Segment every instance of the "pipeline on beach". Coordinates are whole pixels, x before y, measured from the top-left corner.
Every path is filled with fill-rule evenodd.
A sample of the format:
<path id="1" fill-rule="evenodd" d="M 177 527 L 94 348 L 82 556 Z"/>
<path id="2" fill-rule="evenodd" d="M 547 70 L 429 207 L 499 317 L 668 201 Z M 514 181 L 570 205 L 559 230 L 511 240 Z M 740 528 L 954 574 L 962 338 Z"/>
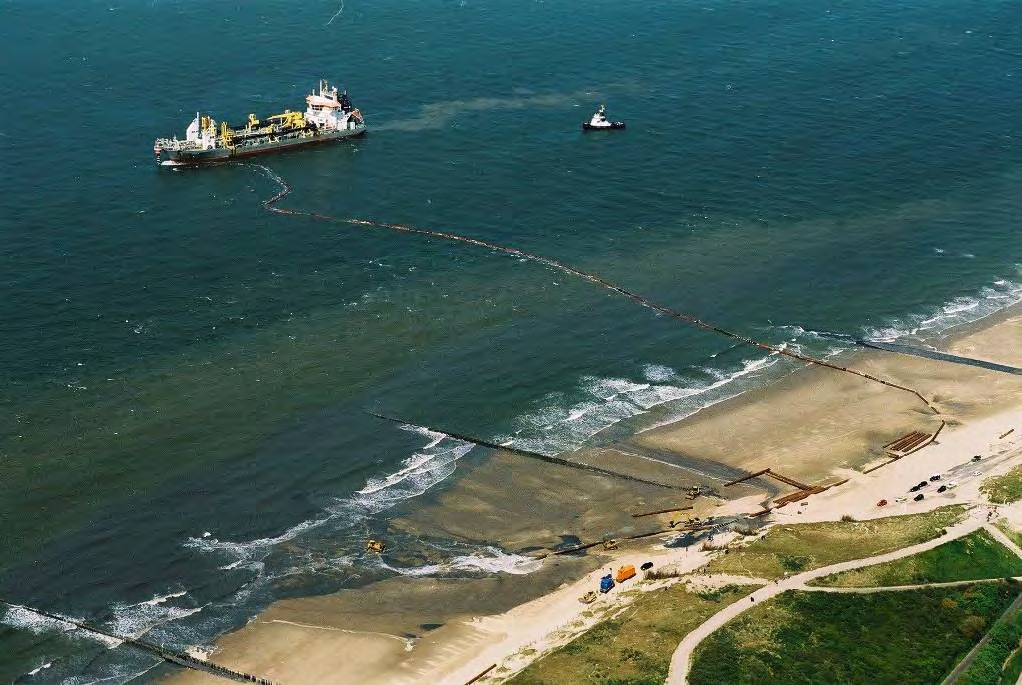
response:
<path id="1" fill-rule="evenodd" d="M 280 191 L 262 203 L 267 211 L 288 216 L 302 216 L 314 219 L 382 229 L 454 241 L 488 249 L 546 265 L 605 288 L 632 300 L 647 308 L 694 326 L 735 340 L 747 345 L 803 362 L 858 376 L 913 395 L 921 401 L 935 415 L 939 416 L 940 412 L 933 403 L 917 390 L 854 368 L 836 364 L 751 338 L 747 336 L 715 325 L 690 314 L 675 310 L 609 281 L 595 274 L 589 273 L 552 258 L 512 247 L 449 232 L 414 227 L 409 225 L 358 218 L 343 217 L 277 206 L 293 189 L 289 183 L 266 166 L 258 164 L 249 164 L 260 169 L 280 186 Z"/>

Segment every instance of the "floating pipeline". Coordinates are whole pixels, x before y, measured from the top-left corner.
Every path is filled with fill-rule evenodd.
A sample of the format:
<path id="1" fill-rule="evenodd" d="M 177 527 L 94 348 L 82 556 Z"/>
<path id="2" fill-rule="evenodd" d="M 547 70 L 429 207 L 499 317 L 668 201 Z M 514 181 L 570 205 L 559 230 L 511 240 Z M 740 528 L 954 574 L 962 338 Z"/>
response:
<path id="1" fill-rule="evenodd" d="M 940 412 L 929 400 L 916 390 L 853 368 L 839 365 L 750 338 L 742 334 L 722 328 L 690 314 L 674 310 L 615 284 L 597 275 L 583 271 L 552 258 L 511 247 L 448 232 L 419 228 L 402 224 L 384 222 L 367 219 L 343 217 L 275 206 L 293 191 L 292 186 L 266 166 L 251 163 L 280 185 L 281 190 L 270 198 L 262 202 L 265 209 L 271 212 L 288 216 L 302 216 L 314 219 L 382 229 L 460 242 L 507 254 L 552 267 L 615 292 L 657 312 L 689 324 L 730 338 L 768 352 L 788 357 L 805 363 L 823 367 L 857 376 L 910 394 L 921 400 L 934 415 L 940 416 Z"/>
<path id="2" fill-rule="evenodd" d="M 188 654 L 168 650 L 158 645 L 136 638 L 119 635 L 78 620 L 62 616 L 29 606 L 15 603 L 0 599 L 0 604 L 15 609 L 20 609 L 123 643 L 156 656 L 166 661 L 183 667 L 213 675 L 229 680 L 239 682 L 256 683 L 260 685 L 278 685 L 273 682 L 256 676 L 236 671 L 220 665 L 194 657 Z"/>

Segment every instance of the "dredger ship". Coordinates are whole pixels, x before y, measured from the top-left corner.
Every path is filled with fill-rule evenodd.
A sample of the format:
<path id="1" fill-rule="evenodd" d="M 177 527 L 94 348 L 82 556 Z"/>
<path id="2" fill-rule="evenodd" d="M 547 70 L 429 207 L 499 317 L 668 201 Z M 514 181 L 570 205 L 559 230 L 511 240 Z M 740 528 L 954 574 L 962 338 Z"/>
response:
<path id="1" fill-rule="evenodd" d="M 330 142 L 361 135 L 367 130 L 360 111 L 354 108 L 346 92 L 340 92 L 326 81 L 321 79 L 318 90 L 306 96 L 307 107 L 304 113 L 287 110 L 260 120 L 253 114 L 249 114 L 247 122 L 241 126 L 232 126 L 223 121 L 218 128 L 217 123 L 212 117 L 198 113 L 186 130 L 185 140 L 160 138 L 154 142 L 154 153 L 157 163 L 164 166 L 191 166 L 220 163 L 239 158 Z"/>

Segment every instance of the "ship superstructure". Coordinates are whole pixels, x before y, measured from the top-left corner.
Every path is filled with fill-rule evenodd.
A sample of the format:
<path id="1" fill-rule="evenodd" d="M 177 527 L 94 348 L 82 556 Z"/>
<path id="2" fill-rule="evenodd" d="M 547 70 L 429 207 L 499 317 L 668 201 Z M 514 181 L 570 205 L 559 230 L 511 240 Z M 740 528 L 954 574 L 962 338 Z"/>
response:
<path id="1" fill-rule="evenodd" d="M 318 89 L 306 97 L 307 109 L 303 112 L 285 111 L 262 120 L 249 113 L 247 122 L 240 126 L 232 126 L 223 121 L 219 126 L 213 117 L 198 112 L 186 130 L 184 139 L 172 138 L 158 138 L 154 144 L 154 153 L 157 163 L 166 166 L 181 166 L 219 163 L 238 158 L 338 140 L 363 134 L 367 129 L 360 111 L 354 108 L 347 94 L 321 79 Z"/>

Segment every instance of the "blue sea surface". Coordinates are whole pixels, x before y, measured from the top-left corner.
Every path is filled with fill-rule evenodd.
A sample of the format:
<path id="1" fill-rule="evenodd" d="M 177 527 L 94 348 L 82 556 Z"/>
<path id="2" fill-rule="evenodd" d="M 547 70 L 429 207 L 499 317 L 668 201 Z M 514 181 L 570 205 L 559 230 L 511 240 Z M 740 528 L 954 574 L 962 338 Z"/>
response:
<path id="1" fill-rule="evenodd" d="M 551 266 L 456 242 L 267 212 L 261 202 L 279 190 L 274 174 L 295 187 L 281 206 L 457 233 L 552 257 L 676 309 L 774 344 L 816 355 L 840 355 L 849 346 L 821 332 L 912 343 L 1022 300 L 1022 145 L 1017 104 L 1022 100 L 1022 6 L 1015 2 L 776 1 L 391 0 L 331 2 L 164 0 L 4 0 L 0 8 L 0 398 L 0 599 L 52 609 L 179 649 L 212 641 L 279 597 L 348 587 L 396 573 L 363 553 L 364 540 L 416 501 L 453 482 L 461 464 L 487 454 L 458 441 L 378 420 L 366 409 L 555 455 L 693 412 L 794 370 L 791 363 L 674 320 Z M 197 109 L 229 122 L 296 108 L 322 76 L 342 83 L 371 130 L 361 139 L 202 170 L 171 170 L 153 165 L 152 141 L 182 133 Z M 0 617 L 0 682 L 63 683 L 149 681 L 155 660 L 20 610 Z M 626 131 L 583 134 L 579 126 L 601 102 Z M 484 555 L 519 563 L 484 542 L 445 542 L 448 558 Z"/>

